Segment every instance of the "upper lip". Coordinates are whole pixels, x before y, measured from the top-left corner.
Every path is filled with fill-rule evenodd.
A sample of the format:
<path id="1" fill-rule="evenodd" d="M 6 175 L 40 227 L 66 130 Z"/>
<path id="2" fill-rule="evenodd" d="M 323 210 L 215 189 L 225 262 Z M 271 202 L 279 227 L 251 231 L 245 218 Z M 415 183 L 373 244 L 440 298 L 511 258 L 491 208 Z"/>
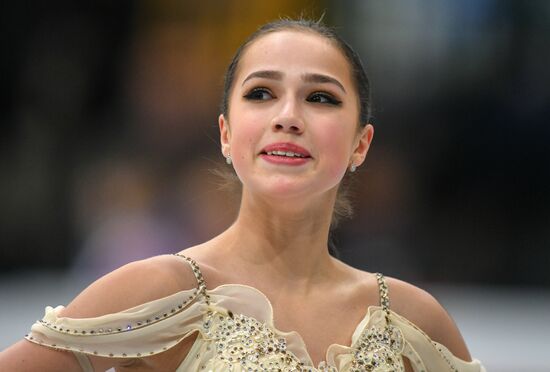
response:
<path id="1" fill-rule="evenodd" d="M 305 157 L 311 157 L 310 153 L 304 148 L 295 144 L 287 142 L 276 143 L 270 144 L 263 148 L 261 152 L 262 153 L 277 151 L 292 152 L 301 155 Z"/>

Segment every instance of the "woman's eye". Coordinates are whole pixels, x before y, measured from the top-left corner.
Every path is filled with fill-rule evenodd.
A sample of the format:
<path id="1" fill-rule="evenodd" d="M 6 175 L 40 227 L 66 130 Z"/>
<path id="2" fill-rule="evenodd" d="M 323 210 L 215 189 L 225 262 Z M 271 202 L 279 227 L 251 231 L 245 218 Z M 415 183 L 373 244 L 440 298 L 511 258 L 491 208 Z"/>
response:
<path id="1" fill-rule="evenodd" d="M 338 100 L 328 93 L 317 92 L 312 94 L 307 98 L 308 103 L 309 102 L 328 104 L 335 105 L 340 105 L 341 101 Z"/>
<path id="2" fill-rule="evenodd" d="M 249 100 L 267 100 L 273 98 L 273 97 L 270 91 L 264 88 L 255 88 L 250 92 L 243 97 Z"/>

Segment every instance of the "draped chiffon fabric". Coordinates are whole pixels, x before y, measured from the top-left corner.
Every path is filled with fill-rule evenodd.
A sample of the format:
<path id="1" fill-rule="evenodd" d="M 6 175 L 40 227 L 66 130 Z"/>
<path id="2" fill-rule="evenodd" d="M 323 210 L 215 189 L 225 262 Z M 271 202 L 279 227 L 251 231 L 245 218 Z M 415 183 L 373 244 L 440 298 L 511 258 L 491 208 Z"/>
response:
<path id="1" fill-rule="evenodd" d="M 327 348 L 324 361 L 315 366 L 312 361 L 302 337 L 296 331 L 284 332 L 276 329 L 273 320 L 273 308 L 268 298 L 256 288 L 239 284 L 226 284 L 207 290 L 204 284 L 201 291 L 201 286 L 183 291 L 115 313 L 92 318 L 77 319 L 58 316 L 63 307 L 46 307 L 44 317 L 33 325 L 26 339 L 34 343 L 53 348 L 73 352 L 84 371 L 93 371 L 87 355 L 115 358 L 141 358 L 161 353 L 173 347 L 190 335 L 197 335 L 190 350 L 176 371 L 227 371 L 242 372 L 250 370 L 317 371 L 341 372 L 364 371 L 402 371 L 402 357 L 407 358 L 415 372 L 426 371 L 486 372 L 478 360 L 467 362 L 455 356 L 444 346 L 434 341 L 417 326 L 393 311 L 389 311 L 389 320 L 382 306 L 370 306 L 353 333 L 350 345 L 332 344 Z M 381 353 L 388 359 L 394 358 L 391 363 L 379 360 Z M 388 329 L 388 320 L 391 325 L 391 333 L 382 333 Z M 199 271 L 197 278 L 203 278 Z"/>

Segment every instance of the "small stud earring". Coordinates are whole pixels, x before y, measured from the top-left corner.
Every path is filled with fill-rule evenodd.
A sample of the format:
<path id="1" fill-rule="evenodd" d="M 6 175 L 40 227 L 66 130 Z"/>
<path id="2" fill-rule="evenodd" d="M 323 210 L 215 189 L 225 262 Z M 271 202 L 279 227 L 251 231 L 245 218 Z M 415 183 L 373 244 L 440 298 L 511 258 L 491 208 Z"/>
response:
<path id="1" fill-rule="evenodd" d="M 226 158 L 226 162 L 229 166 L 230 165 L 232 164 L 232 160 L 230 155 L 227 155 Z"/>
<path id="2" fill-rule="evenodd" d="M 354 164 L 352 164 L 349 169 L 351 173 L 352 171 L 352 173 L 355 172 L 357 170 L 357 166 Z"/>

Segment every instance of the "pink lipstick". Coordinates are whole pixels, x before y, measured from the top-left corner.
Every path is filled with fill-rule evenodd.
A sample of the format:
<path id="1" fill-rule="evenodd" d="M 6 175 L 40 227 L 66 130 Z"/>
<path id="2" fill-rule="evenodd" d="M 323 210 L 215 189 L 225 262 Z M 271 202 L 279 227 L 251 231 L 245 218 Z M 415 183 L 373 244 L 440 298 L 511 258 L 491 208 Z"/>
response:
<path id="1" fill-rule="evenodd" d="M 310 153 L 304 148 L 292 143 L 274 143 L 267 146 L 261 151 L 260 156 L 263 159 L 271 163 L 286 165 L 301 165 L 307 163 L 311 158 Z"/>

